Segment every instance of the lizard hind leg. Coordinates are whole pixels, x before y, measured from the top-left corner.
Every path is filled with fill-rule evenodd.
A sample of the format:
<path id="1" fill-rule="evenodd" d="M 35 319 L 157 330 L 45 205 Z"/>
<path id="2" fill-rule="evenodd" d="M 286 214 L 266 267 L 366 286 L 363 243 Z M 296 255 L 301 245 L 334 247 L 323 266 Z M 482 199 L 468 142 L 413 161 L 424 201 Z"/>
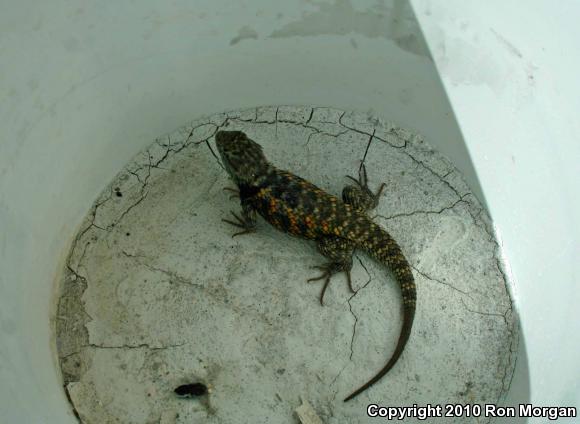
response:
<path id="1" fill-rule="evenodd" d="M 347 240 L 337 237 L 324 237 L 318 241 L 318 249 L 322 255 L 329 259 L 329 262 L 323 265 L 313 267 L 322 271 L 322 274 L 317 277 L 311 278 L 307 280 L 308 282 L 324 280 L 324 282 L 319 299 L 321 305 L 323 305 L 323 299 L 331 278 L 335 274 L 341 272 L 346 272 L 349 289 L 354 293 L 351 277 L 352 261 L 352 256 L 354 249 L 354 244 Z"/>
<path id="2" fill-rule="evenodd" d="M 375 208 L 378 204 L 380 196 L 385 186 L 385 183 L 381 184 L 377 192 L 373 193 L 368 186 L 368 178 L 365 165 L 363 163 L 359 170 L 359 175 L 358 179 L 348 175 L 347 178 L 351 179 L 357 185 L 349 185 L 345 186 L 342 192 L 342 196 L 344 203 L 348 204 L 361 211 L 366 212 Z"/>

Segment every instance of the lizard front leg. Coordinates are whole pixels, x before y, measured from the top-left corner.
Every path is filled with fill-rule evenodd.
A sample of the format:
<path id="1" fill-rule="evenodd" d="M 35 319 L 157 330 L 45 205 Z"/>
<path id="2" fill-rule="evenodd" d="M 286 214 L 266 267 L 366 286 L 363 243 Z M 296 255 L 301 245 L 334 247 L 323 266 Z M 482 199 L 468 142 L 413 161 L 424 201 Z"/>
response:
<path id="1" fill-rule="evenodd" d="M 322 255 L 329 259 L 328 263 L 323 265 L 313 267 L 323 271 L 321 275 L 307 280 L 308 282 L 317 281 L 324 279 L 324 284 L 322 288 L 319 300 L 321 305 L 323 305 L 323 298 L 332 276 L 339 272 L 346 272 L 349 289 L 353 292 L 350 270 L 351 271 L 353 263 L 352 257 L 355 245 L 351 242 L 343 238 L 328 236 L 318 240 L 318 249 Z"/>
<path id="2" fill-rule="evenodd" d="M 242 199 L 241 202 L 242 212 L 241 210 L 241 215 L 236 214 L 235 212 L 231 211 L 232 216 L 234 217 L 235 221 L 227 219 L 221 219 L 225 222 L 238 228 L 242 229 L 242 231 L 237 232 L 232 235 L 232 238 L 236 236 L 250 233 L 255 232 L 256 226 L 256 211 L 249 201 Z"/>
<path id="3" fill-rule="evenodd" d="M 377 193 L 373 193 L 368 187 L 368 177 L 364 163 L 359 170 L 359 178 L 357 179 L 351 176 L 346 176 L 357 184 L 345 186 L 342 192 L 342 196 L 344 203 L 348 204 L 362 212 L 367 212 L 375 208 L 378 204 L 380 196 L 385 186 L 385 183 L 381 184 L 380 188 L 378 189 Z"/>

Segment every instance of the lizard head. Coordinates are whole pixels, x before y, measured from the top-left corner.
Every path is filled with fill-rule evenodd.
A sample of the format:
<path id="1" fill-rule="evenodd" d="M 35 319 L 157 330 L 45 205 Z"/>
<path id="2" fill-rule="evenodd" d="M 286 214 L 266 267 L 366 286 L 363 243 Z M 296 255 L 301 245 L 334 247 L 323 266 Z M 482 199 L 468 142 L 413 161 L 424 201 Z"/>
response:
<path id="1" fill-rule="evenodd" d="M 262 147 L 257 143 L 247 137 L 246 134 L 240 131 L 218 131 L 215 135 L 216 144 L 224 165 L 228 173 L 236 183 L 248 183 L 252 181 L 259 175 L 261 175 L 268 169 L 269 165 L 262 151 Z"/>

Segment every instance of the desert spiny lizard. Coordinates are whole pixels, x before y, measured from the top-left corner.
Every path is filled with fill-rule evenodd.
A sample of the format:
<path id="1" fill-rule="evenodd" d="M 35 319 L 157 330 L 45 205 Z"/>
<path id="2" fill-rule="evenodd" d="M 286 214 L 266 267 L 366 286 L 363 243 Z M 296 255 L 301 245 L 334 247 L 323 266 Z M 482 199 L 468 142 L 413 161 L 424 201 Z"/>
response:
<path id="1" fill-rule="evenodd" d="M 239 194 L 242 210 L 240 215 L 232 212 L 234 219 L 225 221 L 241 229 L 233 236 L 255 231 L 257 213 L 276 228 L 286 233 L 315 241 L 320 252 L 328 259 L 328 263 L 318 268 L 322 271 L 321 275 L 308 281 L 324 280 L 319 300 L 321 304 L 331 276 L 339 272 L 345 272 L 350 290 L 353 291 L 350 274 L 353 262 L 352 257 L 354 249 L 361 249 L 378 261 L 388 266 L 393 272 L 401 287 L 404 313 L 402 329 L 394 353 L 384 367 L 372 378 L 343 400 L 350 400 L 380 380 L 394 365 L 399 358 L 409 338 L 416 308 L 416 287 L 411 269 L 399 246 L 389 234 L 368 217 L 367 212 L 376 207 L 384 185 L 375 194 L 369 190 L 365 166 L 361 166 L 358 179 L 348 177 L 356 184 L 346 186 L 342 193 L 342 200 L 328 193 L 309 182 L 291 173 L 277 168 L 266 159 L 261 146 L 240 131 L 221 131 L 215 134 L 216 144 L 225 168 L 237 186 L 233 191 Z"/>

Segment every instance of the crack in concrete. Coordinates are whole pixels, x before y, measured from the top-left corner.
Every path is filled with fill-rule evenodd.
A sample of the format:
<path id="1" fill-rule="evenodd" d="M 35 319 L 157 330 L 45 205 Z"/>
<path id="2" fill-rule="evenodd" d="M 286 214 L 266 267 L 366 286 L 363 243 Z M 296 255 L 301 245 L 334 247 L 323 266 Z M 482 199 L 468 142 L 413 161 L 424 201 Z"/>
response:
<path id="1" fill-rule="evenodd" d="M 354 348 L 353 348 L 355 336 L 356 336 L 356 329 L 358 321 L 358 317 L 354 312 L 352 308 L 352 305 L 349 298 L 347 301 L 351 315 L 353 316 L 355 320 L 353 324 L 353 328 L 351 338 L 350 347 L 350 351 L 349 360 L 353 360 L 352 359 L 354 352 Z M 351 298 L 356 294 L 356 293 L 351 296 Z"/>
<path id="2" fill-rule="evenodd" d="M 219 157 L 215 152 L 211 146 L 209 140 L 214 137 L 217 132 L 222 128 L 227 125 L 232 118 L 227 117 L 221 124 L 208 123 L 215 126 L 213 133 L 207 137 L 195 143 L 198 144 L 204 143 L 209 150 L 211 154 L 216 160 L 219 166 L 224 170 L 226 170 L 222 163 Z M 194 128 L 190 134 L 190 138 L 193 135 Z M 256 120 L 257 118 L 257 107 L 256 109 Z M 207 125 L 206 123 L 202 125 Z"/>
<path id="3" fill-rule="evenodd" d="M 514 377 L 517 360 L 517 354 L 514 360 L 514 354 L 516 353 L 519 342 L 518 322 L 517 315 L 513 308 L 513 302 L 509 292 L 507 276 L 498 255 L 500 251 L 500 246 L 496 239 L 491 237 L 495 245 L 495 264 L 500 274 L 504 284 L 503 285 L 509 303 L 505 313 L 502 315 L 510 338 L 510 344 L 506 366 L 505 365 L 502 381 L 502 389 L 503 389 L 498 398 L 498 403 L 502 396 L 506 394 L 511 386 Z M 506 386 L 506 380 L 511 369 L 512 371 Z M 511 322 L 506 315 L 510 314 Z"/>
<path id="4" fill-rule="evenodd" d="M 195 283 L 188 279 L 177 274 L 176 272 L 153 266 L 137 259 L 142 258 L 151 261 L 151 259 L 145 256 L 141 255 L 135 255 L 131 254 L 124 250 L 121 250 L 121 252 L 125 257 L 130 258 L 134 260 L 140 265 L 145 267 L 151 271 L 161 273 L 170 278 L 170 282 L 174 282 L 198 288 L 205 289 L 205 286 Z"/>
<path id="5" fill-rule="evenodd" d="M 370 136 L 364 152 L 363 157 L 359 166 L 359 175 L 362 170 L 369 150 L 372 142 L 375 136 L 376 130 L 375 128 Z"/>
<path id="6" fill-rule="evenodd" d="M 65 394 L 69 403 L 70 404 L 73 415 L 75 416 L 79 423 L 82 423 L 82 420 L 78 411 L 76 408 L 76 406 L 73 401 L 68 386 L 68 384 L 64 384 L 63 386 Z"/>
<path id="7" fill-rule="evenodd" d="M 333 379 L 328 386 L 329 388 L 333 386 L 349 364 L 348 361 L 337 374 Z M 338 393 L 338 390 L 335 390 L 333 393 L 332 399 L 331 403 L 335 403 L 334 402 Z"/>
<path id="8" fill-rule="evenodd" d="M 370 136 L 386 143 L 395 148 L 399 149 L 413 161 L 427 170 L 435 176 L 450 189 L 451 189 L 458 198 L 462 198 L 457 189 L 444 179 L 447 176 L 453 171 L 453 169 L 449 170 L 443 177 L 428 166 L 422 161 L 414 157 L 411 153 L 407 151 L 407 147 L 408 141 L 404 138 L 398 136 L 396 128 L 392 128 L 388 131 L 396 136 L 403 141 L 403 145 L 401 146 L 396 145 L 385 139 L 376 135 L 376 128 L 374 129 L 372 134 L 347 125 L 342 122 L 342 120 L 346 112 L 342 112 L 344 113 L 339 117 L 338 124 L 357 133 Z M 473 193 L 469 192 L 465 195 Z"/>
<path id="9" fill-rule="evenodd" d="M 67 359 L 72 356 L 77 355 L 81 353 L 80 351 L 75 351 L 60 357 L 61 360 Z M 83 346 L 80 347 L 84 347 L 84 344 Z"/>
<path id="10" fill-rule="evenodd" d="M 492 243 L 497 247 L 494 251 L 500 248 L 499 244 L 495 236 L 481 217 L 481 216 L 485 210 L 482 207 L 477 214 L 478 215 L 474 215 L 474 214 L 469 207 L 466 210 L 470 216 L 474 225 L 478 228 L 480 228 L 486 233 L 488 237 L 487 241 Z M 471 193 L 467 193 L 462 197 L 475 196 Z M 467 206 L 474 206 L 470 201 L 466 201 Z"/>
<path id="11" fill-rule="evenodd" d="M 470 293 L 460 289 L 456 287 L 451 284 L 431 276 L 430 276 L 417 268 L 413 265 L 410 265 L 412 269 L 429 281 L 432 281 L 448 287 L 468 297 L 473 301 L 473 298 L 472 298 Z"/>
<path id="12" fill-rule="evenodd" d="M 135 260 L 138 264 L 147 268 L 153 272 L 158 272 L 168 276 L 171 281 L 199 289 L 210 299 L 218 303 L 224 303 L 224 298 L 218 293 L 211 290 L 211 287 L 195 283 L 188 279 L 179 275 L 175 272 L 152 266 L 137 259 L 141 258 L 147 260 L 152 260 L 146 256 L 133 254 L 121 249 L 121 253 L 128 258 Z M 254 311 L 249 311 L 239 307 L 230 306 L 232 310 L 241 315 L 252 313 L 262 322 L 267 325 L 272 327 L 275 324 L 265 316 Z M 227 277 L 227 281 L 231 281 L 231 277 Z"/>
<path id="13" fill-rule="evenodd" d="M 133 170 L 128 170 L 128 172 L 135 176 L 139 182 L 144 186 L 147 184 L 151 174 L 151 168 L 155 168 L 164 170 L 168 170 L 159 166 L 170 157 L 180 153 L 185 149 L 193 144 L 198 145 L 207 141 L 212 138 L 219 129 L 226 124 L 228 119 L 227 118 L 219 125 L 209 121 L 203 122 L 192 127 L 184 141 L 177 143 L 172 143 L 170 135 L 167 136 L 168 140 L 168 143 L 162 143 L 155 141 L 158 146 L 166 149 L 163 155 L 153 163 L 151 153 L 149 149 L 146 152 L 148 159 L 148 163 L 139 165 L 138 167 Z M 211 126 L 215 127 L 213 133 L 202 139 L 194 142 L 191 140 L 196 130 L 205 126 Z M 137 172 L 146 167 L 147 169 L 147 174 L 144 180 L 142 180 Z"/>
<path id="14" fill-rule="evenodd" d="M 435 176 L 457 195 L 458 199 L 451 205 L 435 211 L 415 211 L 407 213 L 401 213 L 390 216 L 376 215 L 386 220 L 402 217 L 413 216 L 419 214 L 440 214 L 457 206 L 458 204 L 463 203 L 468 206 L 467 211 L 475 225 L 484 230 L 488 237 L 488 241 L 494 244 L 494 261 L 503 282 L 503 286 L 508 298 L 509 304 L 508 308 L 504 314 L 486 313 L 469 309 L 461 298 L 463 304 L 468 311 L 485 315 L 502 317 L 505 323 L 510 339 L 510 345 L 508 351 L 508 357 L 502 380 L 502 392 L 497 400 L 499 400 L 509 389 L 514 376 L 515 366 L 517 359 L 512 358 L 516 352 L 519 341 L 519 336 L 515 327 L 515 323 L 510 323 L 507 317 L 508 312 L 513 314 L 513 304 L 508 287 L 508 280 L 499 258 L 500 245 L 485 223 L 478 219 L 480 215 L 485 211 L 482 207 L 476 217 L 469 207 L 473 205 L 470 201 L 465 199 L 468 196 L 473 196 L 473 192 L 468 192 L 462 195 L 447 181 L 444 178 L 450 174 L 452 170 L 441 176 L 429 167 L 422 161 L 417 159 L 404 149 L 404 153 L 411 158 L 414 162 L 423 167 Z M 470 294 L 447 283 L 429 276 L 412 265 L 414 270 L 429 280 L 434 281 L 447 286 L 455 290 L 473 300 Z M 511 369 L 512 370 L 507 386 L 505 382 Z"/>
<path id="15" fill-rule="evenodd" d="M 514 321 L 510 322 L 508 318 L 508 314 L 513 314 L 513 305 L 509 293 L 507 293 L 510 303 L 504 313 L 487 312 L 470 309 L 461 297 L 461 301 L 466 310 L 470 312 L 486 316 L 501 317 L 506 325 L 506 329 L 509 335 L 510 343 L 507 361 L 503 372 L 502 383 L 502 390 L 499 395 L 496 403 L 498 403 L 502 396 L 508 392 L 514 377 L 517 355 L 514 361 L 513 356 L 516 352 L 519 341 L 519 335 L 516 330 Z M 469 293 L 441 280 L 431 277 L 414 266 L 410 265 L 414 270 L 428 280 L 436 282 L 445 285 L 458 292 L 466 296 L 473 301 L 473 299 Z M 496 256 L 496 264 L 502 276 L 506 290 L 507 279 L 499 263 L 499 260 Z M 506 380 L 510 371 L 512 371 L 506 386 Z"/>
<path id="16" fill-rule="evenodd" d="M 322 135 L 337 138 L 342 135 L 347 133 L 349 131 L 347 130 L 343 131 L 335 134 L 320 130 L 315 127 L 307 126 L 308 125 L 295 124 L 298 125 L 302 126 L 305 128 L 313 130 L 313 132 L 309 134 L 309 135 L 305 144 L 304 147 L 308 147 L 311 139 L 314 135 Z"/>
<path id="17" fill-rule="evenodd" d="M 517 348 L 519 345 L 519 333 L 516 328 L 512 328 L 515 335 L 508 329 L 512 338 L 512 342 L 510 344 L 510 348 L 509 352 L 508 361 L 504 370 L 504 375 L 502 381 L 502 385 L 503 393 L 500 393 L 496 402 L 496 404 L 499 404 L 500 399 L 507 394 L 512 384 L 518 359 L 516 354 L 514 359 L 513 356 L 517 352 Z M 506 386 L 505 381 L 508 376 L 511 367 L 511 376 L 509 376 L 509 380 Z"/>
<path id="18" fill-rule="evenodd" d="M 463 305 L 467 311 L 480 315 L 494 317 L 502 318 L 506 326 L 506 330 L 508 333 L 510 340 L 510 344 L 507 356 L 508 356 L 506 364 L 503 371 L 502 384 L 502 389 L 498 397 L 498 401 L 506 394 L 510 387 L 514 376 L 516 360 L 513 359 L 513 355 L 517 349 L 517 345 L 516 340 L 519 344 L 519 334 L 515 334 L 516 330 L 515 326 L 515 322 L 508 319 L 508 314 L 513 315 L 513 308 L 510 298 L 510 304 L 503 314 L 495 312 L 489 312 L 474 310 L 469 308 L 461 298 Z M 512 373 L 506 386 L 506 379 L 511 369 Z"/>
<path id="19" fill-rule="evenodd" d="M 174 149 L 169 134 L 167 145 L 161 145 L 158 141 L 157 144 L 161 147 L 167 147 L 162 157 L 153 163 L 151 152 L 147 150 L 148 163 L 147 166 L 147 174 L 143 180 L 138 172 L 143 166 L 134 170 L 127 171 L 136 178 L 141 187 L 141 195 L 138 200 L 129 206 L 120 216 L 117 220 L 105 228 L 99 226 L 95 223 L 99 208 L 113 197 L 113 187 L 111 186 L 109 192 L 109 196 L 93 206 L 89 224 L 77 234 L 73 241 L 69 255 L 66 263 L 66 267 L 76 280 L 82 281 L 87 288 L 88 284 L 87 279 L 79 273 L 79 269 L 85 257 L 90 241 L 84 243 L 83 250 L 77 262 L 76 267 L 71 264 L 80 242 L 88 231 L 94 227 L 101 230 L 109 231 L 125 217 L 131 210 L 139 205 L 146 197 L 148 193 L 146 189 L 148 183 L 151 175 L 151 169 L 156 168 L 161 169 L 160 165 L 168 158 L 171 152 L 178 153 L 187 146 L 196 128 L 200 127 L 201 125 L 192 129 L 186 140 L 179 149 Z M 132 345 L 110 346 L 91 344 L 85 344 L 81 346 L 102 349 L 138 349 L 142 348 L 155 349 L 163 349 L 182 345 L 167 346 L 159 348 L 152 348 L 149 344 Z M 191 283 L 171 272 L 144 264 L 150 269 L 163 273 L 180 282 Z M 80 416 L 72 399 L 67 386 L 64 384 L 64 389 L 72 409 L 73 413 L 80 422 Z M 219 127 L 217 126 L 215 132 L 204 140 L 211 153 L 218 160 L 217 156 L 209 144 L 209 139 L 213 136 Z M 80 351 L 76 351 L 64 356 L 59 357 L 61 361 L 65 360 L 74 355 L 80 354 Z M 86 331 L 86 322 L 83 325 Z M 81 309 L 86 313 L 85 308 Z M 127 256 L 127 252 L 122 252 Z M 222 166 L 220 162 L 217 163 Z"/>
<path id="20" fill-rule="evenodd" d="M 343 117 L 345 116 L 346 112 L 343 112 L 339 118 L 337 124 L 349 130 L 363 135 L 372 136 L 377 139 L 381 141 L 386 143 L 391 146 L 398 149 L 403 149 L 407 146 L 407 142 L 408 141 L 404 140 L 404 146 L 398 146 L 393 144 L 387 140 L 374 134 L 376 131 L 376 129 L 373 129 L 373 134 L 367 132 L 347 125 L 342 122 Z M 393 128 L 387 132 L 396 134 L 396 130 Z"/>
<path id="21" fill-rule="evenodd" d="M 324 109 L 334 109 L 330 107 L 319 106 L 315 106 L 311 108 L 311 114 L 309 120 L 305 123 L 309 123 L 311 120 L 315 111 L 317 110 Z M 339 121 L 324 121 L 318 120 L 314 122 L 321 123 L 339 125 Z M 341 114 L 341 116 L 347 113 L 344 110 Z"/>
<path id="22" fill-rule="evenodd" d="M 128 172 L 137 178 L 138 182 L 142 185 L 145 183 L 141 180 L 141 178 L 138 173 L 132 170 L 128 170 Z M 137 170 L 139 170 L 138 168 Z"/>
<path id="23" fill-rule="evenodd" d="M 136 177 L 141 186 L 139 199 L 122 212 L 120 216 L 107 227 L 109 230 L 119 224 L 129 212 L 145 200 L 149 192 L 146 190 L 150 180 L 152 168 L 167 170 L 159 166 L 171 156 L 177 155 L 192 144 L 198 145 L 205 142 L 211 153 L 216 159 L 220 167 L 224 168 L 217 156 L 209 144 L 209 140 L 214 137 L 218 130 L 228 123 L 228 118 L 227 118 L 219 125 L 209 121 L 201 123 L 193 127 L 184 141 L 180 143 L 173 144 L 170 135 L 167 136 L 168 142 L 162 144 L 156 141 L 157 146 L 166 148 L 164 154 L 154 162 L 153 157 L 149 149 L 146 151 L 148 160 L 148 163 L 128 172 Z M 196 130 L 208 125 L 215 126 L 214 131 L 206 137 L 198 141 L 192 142 L 191 140 Z M 142 180 L 138 172 L 146 166 L 147 172 L 146 176 Z"/>
<path id="24" fill-rule="evenodd" d="M 494 263 L 502 279 L 503 285 L 509 304 L 504 314 L 497 314 L 497 316 L 502 316 L 506 326 L 510 339 L 510 344 L 507 356 L 508 356 L 506 365 L 504 369 L 502 381 L 502 390 L 498 396 L 497 404 L 500 400 L 508 391 L 514 378 L 516 365 L 518 358 L 516 354 L 519 342 L 518 319 L 513 307 L 513 301 L 509 291 L 508 282 L 509 281 L 500 258 L 501 247 L 497 239 L 484 222 L 479 223 L 475 216 L 468 210 L 476 226 L 483 229 L 488 236 L 488 241 L 494 245 L 494 251 L 493 253 Z M 477 216 L 478 218 L 484 211 L 482 207 Z M 511 323 L 508 319 L 507 314 L 511 314 Z M 509 381 L 505 382 L 511 369 Z M 477 313 L 479 311 L 470 311 Z"/>
<path id="25" fill-rule="evenodd" d="M 143 343 L 135 345 L 130 345 L 126 344 L 114 346 L 101 345 L 93 343 L 88 344 L 83 346 L 83 348 L 106 349 L 121 349 L 125 350 L 140 349 L 148 349 L 152 351 L 164 350 L 183 346 L 188 343 L 182 343 L 163 346 L 156 347 L 151 345 L 147 343 Z"/>
<path id="26" fill-rule="evenodd" d="M 426 165 L 423 161 L 417 159 L 410 153 L 406 149 L 402 149 L 403 153 L 405 154 L 412 160 L 427 170 L 436 177 L 454 193 L 457 197 L 461 199 L 463 197 L 459 193 L 457 189 L 454 187 L 446 180 L 440 175 L 432 169 Z M 464 194 L 464 196 L 468 194 L 473 194 L 470 192 Z"/>
<path id="27" fill-rule="evenodd" d="M 461 203 L 465 203 L 469 205 L 470 203 L 463 198 L 469 194 L 465 194 L 449 206 L 444 207 L 439 210 L 417 210 L 410 212 L 405 212 L 396 214 L 389 216 L 385 216 L 379 214 L 375 216 L 385 220 L 389 220 L 401 217 L 408 217 L 420 214 L 440 214 L 448 210 L 452 209 Z"/>
<path id="28" fill-rule="evenodd" d="M 505 293 L 509 303 L 506 311 L 502 316 L 506 325 L 507 330 L 510 337 L 510 343 L 507 362 L 504 371 L 504 375 L 502 381 L 502 391 L 498 397 L 498 403 L 502 396 L 506 394 L 511 386 L 515 372 L 515 367 L 517 363 L 517 354 L 514 358 L 519 342 L 518 319 L 513 307 L 513 301 L 509 291 L 508 282 L 509 281 L 500 258 L 501 247 L 497 239 L 487 226 L 479 217 L 484 211 L 483 207 L 479 212 L 477 216 L 474 216 L 471 211 L 467 209 L 475 225 L 483 230 L 488 236 L 488 241 L 494 245 L 494 250 L 493 255 L 494 263 L 502 280 Z M 507 386 L 505 382 L 508 377 L 510 369 L 512 370 Z M 511 314 L 512 322 L 508 322 L 507 313 Z"/>
<path id="29" fill-rule="evenodd" d="M 346 363 L 339 372 L 333 379 L 330 383 L 329 386 L 330 387 L 337 381 L 339 377 L 346 368 L 348 365 L 348 363 Z"/>
<path id="30" fill-rule="evenodd" d="M 353 360 L 352 359 L 354 352 L 354 342 L 356 334 L 356 329 L 358 322 L 358 316 L 354 312 L 352 308 L 351 300 L 357 295 L 359 291 L 365 288 L 369 285 L 372 280 L 372 276 L 370 274 L 368 270 L 358 255 L 354 255 L 367 274 L 368 278 L 367 282 L 353 293 L 347 300 L 348 306 L 349 304 L 349 309 L 351 314 L 354 318 L 353 328 L 350 345 L 350 353 L 349 360 Z"/>
<path id="31" fill-rule="evenodd" d="M 514 376 L 515 372 L 515 368 L 517 361 L 517 354 L 514 360 L 513 356 L 516 352 L 519 341 L 519 333 L 516 334 L 517 329 L 515 328 L 515 324 L 513 321 L 511 325 L 508 322 L 507 316 L 504 316 L 504 320 L 506 324 L 508 333 L 510 338 L 510 344 L 507 362 L 503 372 L 502 385 L 503 392 L 498 399 L 498 402 L 501 396 L 506 394 L 511 386 Z M 512 371 L 506 386 L 506 380 L 510 371 Z"/>
<path id="32" fill-rule="evenodd" d="M 261 121 L 249 119 L 243 119 L 239 117 L 227 118 L 232 121 L 248 122 L 264 124 L 276 124 L 276 138 L 277 136 L 277 123 L 286 123 L 293 124 L 313 131 L 308 135 L 306 143 L 305 142 L 304 147 L 308 146 L 311 140 L 314 135 L 323 135 L 331 137 L 336 138 L 347 133 L 348 129 L 334 133 L 322 130 L 310 124 L 315 108 L 311 108 L 310 115 L 306 122 L 301 122 L 288 119 L 278 119 L 278 112 L 279 108 L 277 108 L 275 116 L 274 121 Z M 338 123 L 334 122 L 329 122 L 325 121 L 320 123 L 334 124 L 335 125 Z"/>
<path id="33" fill-rule="evenodd" d="M 128 207 L 119 217 L 117 220 L 110 224 L 111 228 L 119 224 L 128 213 L 142 202 L 144 201 L 147 196 L 149 192 L 147 191 L 142 192 L 142 193 L 139 199 Z M 144 185 L 143 188 L 145 187 Z"/>
<path id="34" fill-rule="evenodd" d="M 501 317 L 505 320 L 507 319 L 506 316 L 507 312 L 511 309 L 509 307 L 504 314 L 503 314 L 496 312 L 490 312 L 474 310 L 469 308 L 462 298 L 461 300 L 466 310 L 470 311 L 469 312 L 485 316 L 500 317 Z"/>
<path id="35" fill-rule="evenodd" d="M 84 245 L 84 247 L 82 252 L 78 261 L 77 268 L 77 270 L 78 272 L 83 265 L 82 264 L 86 255 L 88 248 L 91 242 L 89 241 L 87 241 Z M 85 268 L 85 272 L 87 279 L 88 277 L 88 273 L 86 269 Z"/>
<path id="36" fill-rule="evenodd" d="M 89 225 L 80 232 L 74 239 L 72 243 L 70 253 L 67 260 L 67 268 L 78 278 L 83 278 L 78 273 L 78 267 L 76 270 L 72 268 L 71 262 L 74 256 L 77 246 L 80 241 L 89 230 L 93 227 L 104 231 L 105 229 L 95 224 L 97 213 L 99 208 L 107 202 L 113 197 L 113 189 L 111 185 L 109 196 L 101 201 L 96 203 L 92 209 L 91 214 L 91 219 Z M 84 252 L 83 255 L 84 258 Z"/>
<path id="37" fill-rule="evenodd" d="M 218 156 L 214 151 L 211 146 L 208 139 L 207 141 L 206 139 L 205 143 L 213 157 L 217 160 L 216 161 L 220 167 L 224 170 L 225 170 L 225 168 Z"/>

